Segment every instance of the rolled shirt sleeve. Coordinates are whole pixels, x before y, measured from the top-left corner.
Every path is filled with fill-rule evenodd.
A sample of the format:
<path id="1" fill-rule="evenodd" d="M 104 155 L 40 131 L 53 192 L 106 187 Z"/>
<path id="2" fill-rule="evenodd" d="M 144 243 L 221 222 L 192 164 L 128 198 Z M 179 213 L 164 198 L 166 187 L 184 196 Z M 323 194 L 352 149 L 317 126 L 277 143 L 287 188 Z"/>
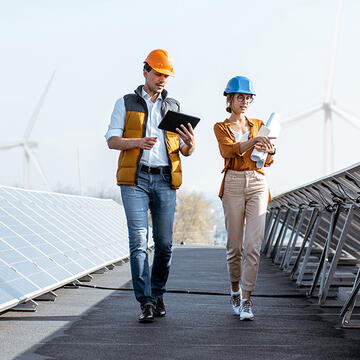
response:
<path id="1" fill-rule="evenodd" d="M 121 98 L 116 101 L 113 112 L 112 113 L 110 123 L 108 127 L 108 131 L 105 135 L 106 142 L 107 141 L 112 137 L 114 136 L 118 137 L 122 137 L 124 129 L 126 111 L 125 109 L 124 98 Z"/>
<path id="2" fill-rule="evenodd" d="M 242 157 L 245 153 L 246 152 L 241 153 L 240 150 L 240 144 L 243 142 L 233 142 L 219 125 L 217 122 L 214 127 L 214 132 L 218 142 L 220 153 L 223 158 L 229 158 L 227 159 L 238 157 Z"/>

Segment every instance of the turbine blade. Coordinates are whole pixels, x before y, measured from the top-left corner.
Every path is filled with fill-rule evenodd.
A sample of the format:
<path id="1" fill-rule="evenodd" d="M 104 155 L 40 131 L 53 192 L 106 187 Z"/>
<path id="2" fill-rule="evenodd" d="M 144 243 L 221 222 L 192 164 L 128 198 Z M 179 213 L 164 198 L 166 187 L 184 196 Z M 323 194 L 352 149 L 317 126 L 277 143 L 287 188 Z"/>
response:
<path id="1" fill-rule="evenodd" d="M 38 146 L 38 142 L 32 141 L 30 141 L 25 144 L 30 148 L 37 148 Z"/>
<path id="2" fill-rule="evenodd" d="M 3 150 L 7 150 L 18 147 L 23 147 L 24 145 L 24 143 L 22 142 L 20 143 L 5 145 L 0 146 L 0 151 Z M 28 142 L 25 144 L 30 148 L 36 148 L 38 146 L 38 142 L 32 141 Z"/>
<path id="3" fill-rule="evenodd" d="M 25 144 L 24 149 L 26 153 L 30 159 L 34 164 L 39 174 L 42 179 L 44 184 L 49 192 L 50 190 L 51 192 L 51 188 L 45 175 L 43 172 L 38 160 L 34 153 L 31 151 L 27 145 L 26 146 Z"/>
<path id="4" fill-rule="evenodd" d="M 24 134 L 23 141 L 27 142 L 28 139 L 34 126 L 40 111 L 50 87 L 52 82 L 55 75 L 55 71 L 54 71 L 49 80 L 39 101 L 30 119 L 27 127 Z"/>
<path id="5" fill-rule="evenodd" d="M 345 120 L 354 126 L 358 128 L 360 128 L 360 117 L 355 115 L 351 114 L 345 110 L 340 108 L 336 105 L 331 105 L 331 110 Z"/>
<path id="6" fill-rule="evenodd" d="M 315 113 L 323 108 L 323 105 L 317 105 L 307 110 L 300 113 L 294 115 L 290 117 L 285 119 L 286 120 L 281 121 L 281 125 L 284 127 L 285 127 L 294 122 L 301 119 L 309 116 Z"/>
<path id="7" fill-rule="evenodd" d="M 18 147 L 20 147 L 23 145 L 20 143 L 16 143 L 18 144 L 12 144 L 8 145 L 0 146 L 0 151 L 3 150 L 7 150 Z"/>

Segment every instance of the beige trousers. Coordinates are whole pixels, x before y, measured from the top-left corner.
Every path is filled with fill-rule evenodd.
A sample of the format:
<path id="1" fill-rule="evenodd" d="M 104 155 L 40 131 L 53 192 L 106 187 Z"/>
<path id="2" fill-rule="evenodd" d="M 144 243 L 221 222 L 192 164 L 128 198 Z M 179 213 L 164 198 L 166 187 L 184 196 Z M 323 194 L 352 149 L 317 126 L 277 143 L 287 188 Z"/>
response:
<path id="1" fill-rule="evenodd" d="M 227 263 L 231 282 L 241 282 L 241 287 L 243 291 L 254 291 L 259 264 L 261 243 L 264 235 L 266 212 L 268 201 L 268 187 L 265 176 L 254 170 L 250 171 L 240 171 L 228 170 L 225 177 L 225 186 L 222 201 L 225 218 L 225 224 L 228 236 L 227 241 Z"/>

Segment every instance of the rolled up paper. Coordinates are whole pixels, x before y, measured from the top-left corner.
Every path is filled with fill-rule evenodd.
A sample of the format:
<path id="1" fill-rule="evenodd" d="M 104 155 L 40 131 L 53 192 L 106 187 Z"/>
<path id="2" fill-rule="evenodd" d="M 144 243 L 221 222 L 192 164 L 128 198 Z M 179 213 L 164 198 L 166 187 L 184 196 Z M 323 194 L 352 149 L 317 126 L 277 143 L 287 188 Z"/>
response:
<path id="1" fill-rule="evenodd" d="M 280 116 L 277 112 L 272 112 L 270 116 L 265 125 L 262 126 L 256 136 L 263 136 L 274 137 L 278 138 L 278 136 L 280 132 Z M 249 158 L 255 162 L 256 162 L 256 167 L 261 169 L 264 165 L 268 154 L 265 152 L 260 152 L 254 148 Z M 266 134 L 267 132 L 267 135 L 263 135 Z M 262 128 L 265 127 L 264 129 Z"/>

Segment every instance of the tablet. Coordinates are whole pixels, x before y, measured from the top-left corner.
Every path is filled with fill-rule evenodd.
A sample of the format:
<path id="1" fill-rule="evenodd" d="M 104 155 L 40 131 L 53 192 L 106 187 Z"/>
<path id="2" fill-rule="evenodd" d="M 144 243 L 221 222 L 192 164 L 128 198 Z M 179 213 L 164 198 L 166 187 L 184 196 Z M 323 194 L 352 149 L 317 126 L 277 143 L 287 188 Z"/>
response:
<path id="1" fill-rule="evenodd" d="M 182 124 L 187 128 L 188 128 L 187 124 L 190 123 L 194 129 L 200 120 L 200 118 L 169 110 L 164 117 L 158 126 L 158 128 L 176 133 L 177 133 L 176 128 L 183 129 L 179 126 Z"/>

